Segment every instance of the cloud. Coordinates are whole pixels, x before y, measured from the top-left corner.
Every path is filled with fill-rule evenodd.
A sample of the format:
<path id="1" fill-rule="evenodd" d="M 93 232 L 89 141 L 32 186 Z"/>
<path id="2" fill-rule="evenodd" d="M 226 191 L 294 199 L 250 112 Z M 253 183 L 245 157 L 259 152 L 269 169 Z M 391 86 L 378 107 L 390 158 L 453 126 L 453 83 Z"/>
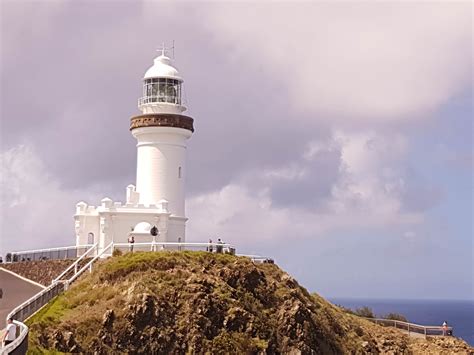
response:
<path id="1" fill-rule="evenodd" d="M 0 230 L 1 237 L 0 254 L 8 251 L 43 248 L 47 247 L 73 245 L 75 241 L 72 217 L 74 213 L 75 204 L 80 200 L 98 201 L 100 195 L 94 193 L 94 189 L 82 190 L 69 190 L 62 188 L 60 182 L 48 172 L 43 162 L 37 155 L 32 147 L 27 145 L 19 145 L 0 154 L 0 164 L 2 171 L 2 178 L 1 187 L 2 195 L 0 209 L 1 209 Z"/>
<path id="2" fill-rule="evenodd" d="M 312 112 L 321 114 L 320 119 L 338 120 L 337 124 L 368 123 L 372 124 L 419 119 L 423 118 L 470 84 L 471 72 L 471 11 L 469 2 L 405 3 L 376 2 L 354 3 L 301 3 L 244 3 L 222 4 L 206 10 L 206 25 L 213 34 L 216 41 L 222 44 L 236 63 L 251 63 L 255 66 L 261 66 L 269 77 L 276 78 L 286 85 L 291 98 L 288 102 L 295 112 Z"/>
<path id="3" fill-rule="evenodd" d="M 403 202 L 404 194 L 409 183 L 405 179 L 405 171 L 393 169 L 398 160 L 404 159 L 406 148 L 406 141 L 400 136 L 381 136 L 374 133 L 348 133 L 340 131 L 328 142 L 312 142 L 299 161 L 275 170 L 262 170 L 238 179 L 221 189 L 194 197 L 188 200 L 187 208 L 190 219 L 189 226 L 190 236 L 198 239 L 208 235 L 227 236 L 237 242 L 246 245 L 257 240 L 263 241 L 291 239 L 323 239 L 330 234 L 365 229 L 407 228 L 416 226 L 424 221 L 423 211 L 405 210 Z M 324 178 L 326 166 L 331 166 L 330 178 Z"/>

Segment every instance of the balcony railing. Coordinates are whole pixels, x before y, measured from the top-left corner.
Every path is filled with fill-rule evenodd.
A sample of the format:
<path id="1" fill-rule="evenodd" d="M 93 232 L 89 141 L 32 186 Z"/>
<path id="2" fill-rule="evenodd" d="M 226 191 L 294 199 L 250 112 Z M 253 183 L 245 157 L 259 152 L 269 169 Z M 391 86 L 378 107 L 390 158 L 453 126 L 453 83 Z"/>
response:
<path id="1" fill-rule="evenodd" d="M 18 251 L 8 253 L 6 258 L 6 262 L 38 261 L 39 260 L 54 260 L 71 259 L 76 258 L 86 252 L 90 247 L 91 249 L 92 244 L 85 244 L 87 245 L 72 246 L 62 247 L 43 249 L 32 250 Z"/>

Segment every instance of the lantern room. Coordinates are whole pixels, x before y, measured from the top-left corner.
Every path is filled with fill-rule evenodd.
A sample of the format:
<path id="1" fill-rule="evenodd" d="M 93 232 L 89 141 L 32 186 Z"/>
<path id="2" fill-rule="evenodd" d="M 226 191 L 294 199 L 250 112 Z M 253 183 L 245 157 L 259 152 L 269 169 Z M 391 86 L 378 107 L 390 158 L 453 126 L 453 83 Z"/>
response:
<path id="1" fill-rule="evenodd" d="M 171 64 L 171 59 L 163 54 L 155 58 L 153 66 L 149 68 L 145 74 L 143 81 L 143 93 L 138 103 L 139 108 L 144 114 L 153 113 L 173 113 L 178 114 L 186 110 L 182 103 L 182 88 L 183 80 L 179 75 L 178 70 Z"/>

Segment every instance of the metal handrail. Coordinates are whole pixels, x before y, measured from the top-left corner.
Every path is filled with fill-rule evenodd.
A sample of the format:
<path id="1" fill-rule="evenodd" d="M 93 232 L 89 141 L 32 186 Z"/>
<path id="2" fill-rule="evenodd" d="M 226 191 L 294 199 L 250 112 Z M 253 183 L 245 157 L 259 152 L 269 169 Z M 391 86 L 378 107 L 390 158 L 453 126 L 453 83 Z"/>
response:
<path id="1" fill-rule="evenodd" d="M 221 248 L 236 249 L 232 244 L 224 243 L 208 243 L 186 242 L 160 242 L 154 241 L 156 242 L 150 242 L 128 243 L 114 243 L 112 248 L 119 247 L 130 247 L 151 246 L 150 251 L 155 251 L 157 247 L 165 246 L 173 247 L 177 247 L 181 250 L 187 247 L 200 247 L 207 248 L 212 247 L 215 251 L 217 248 Z"/>
<path id="2" fill-rule="evenodd" d="M 142 242 L 136 243 L 138 242 L 132 243 L 114 243 L 114 246 L 129 246 L 133 244 L 134 245 L 144 245 L 142 246 L 151 245 L 160 245 L 181 246 L 196 246 L 201 247 L 214 246 L 233 247 L 233 245 L 226 243 L 208 243 L 186 242 L 162 242 L 157 241 L 153 242 Z"/>
<path id="3" fill-rule="evenodd" d="M 13 251 L 9 253 L 13 254 L 11 255 L 16 254 L 35 253 L 53 251 L 65 250 L 72 249 L 77 249 L 81 248 L 90 247 L 94 245 L 92 244 L 85 244 L 83 245 L 78 245 L 62 247 L 58 247 L 42 249 L 33 250 Z"/>
<path id="4" fill-rule="evenodd" d="M 397 320 L 380 318 L 375 318 L 363 317 L 368 320 L 377 323 L 375 324 L 381 323 L 385 323 L 385 324 L 389 323 L 388 326 L 392 326 L 398 329 L 401 329 L 396 325 L 404 325 L 408 333 L 412 332 L 425 335 L 425 337 L 428 335 L 436 336 L 438 334 L 428 334 L 428 330 L 436 331 L 442 333 L 441 336 L 453 331 L 453 327 L 433 326 L 426 326 Z M 416 331 L 417 328 L 423 331 L 421 333 Z"/>
<path id="5" fill-rule="evenodd" d="M 76 270 L 75 272 L 77 272 L 77 265 L 78 265 L 80 261 L 81 261 L 93 250 L 97 248 L 98 244 L 99 243 L 95 243 L 92 247 L 87 250 L 87 251 L 65 270 L 57 277 L 53 280 L 53 283 L 57 282 L 73 268 Z"/>
<path id="6" fill-rule="evenodd" d="M 59 290 L 64 285 L 60 283 L 56 283 L 50 285 L 46 288 L 42 290 L 15 308 L 8 314 L 7 319 L 12 318 L 18 320 L 24 321 L 25 320 L 41 308 L 45 304 L 51 299 L 61 292 L 56 290 L 57 289 Z M 34 302 L 40 298 L 49 293 L 50 296 L 47 302 L 30 314 L 24 315 L 23 311 L 32 304 L 38 305 Z"/>
<path id="7" fill-rule="evenodd" d="M 23 323 L 19 321 L 13 320 L 13 323 L 20 328 L 20 332 L 18 337 L 12 342 L 4 347 L 0 349 L 0 355 L 8 354 L 12 352 L 18 348 L 22 343 L 26 339 L 27 342 L 28 329 L 30 328 Z"/>
<path id="8" fill-rule="evenodd" d="M 107 248 L 104 251 L 94 258 L 82 268 L 73 275 L 70 279 L 63 283 L 58 280 L 46 288 L 36 294 L 15 308 L 8 314 L 7 319 L 14 318 L 14 322 L 20 326 L 20 336 L 13 342 L 3 349 L 0 353 L 0 355 L 7 354 L 17 349 L 21 344 L 23 340 L 28 334 L 28 327 L 18 320 L 19 318 L 23 321 L 29 318 L 43 307 L 53 298 L 65 290 L 68 286 L 71 283 L 88 267 L 90 267 L 92 262 L 102 255 Z M 98 244 L 94 244 L 88 251 L 93 250 Z M 109 247 L 114 243 L 110 243 L 108 247 Z M 83 257 L 81 256 L 76 263 Z M 40 298 L 40 302 L 36 301 Z M 32 308 L 28 308 L 32 305 Z"/>
<path id="9" fill-rule="evenodd" d="M 6 255 L 5 263 L 11 263 L 29 261 L 52 260 L 73 259 L 77 258 L 77 255 L 83 250 L 90 248 L 93 244 L 83 244 L 85 245 L 70 246 L 28 250 L 8 252 Z"/>
<path id="10" fill-rule="evenodd" d="M 77 277 L 81 275 L 84 271 L 88 269 L 91 271 L 92 267 L 92 264 L 99 258 L 103 255 L 105 254 L 106 250 L 107 250 L 113 247 L 114 243 L 112 242 L 107 246 L 91 260 L 87 263 L 69 279 L 66 283 L 66 288 L 74 281 L 75 281 Z"/>

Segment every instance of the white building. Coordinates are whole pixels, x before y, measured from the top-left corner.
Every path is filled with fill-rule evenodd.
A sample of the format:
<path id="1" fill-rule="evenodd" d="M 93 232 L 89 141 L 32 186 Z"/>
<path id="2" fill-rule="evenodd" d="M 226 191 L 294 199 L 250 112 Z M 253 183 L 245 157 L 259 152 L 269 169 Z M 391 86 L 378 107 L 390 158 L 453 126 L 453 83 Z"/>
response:
<path id="1" fill-rule="evenodd" d="M 181 96 L 183 80 L 169 58 L 165 56 L 164 52 L 154 60 L 153 66 L 146 71 L 143 81 L 143 95 L 137 103 L 142 114 L 131 118 L 130 132 L 137 139 L 137 169 L 136 186 L 130 184 L 126 189 L 126 203 L 115 202 L 108 198 L 102 199 L 99 206 L 92 206 L 80 201 L 76 206 L 75 223 L 76 245 L 99 243 L 99 252 L 112 241 L 119 243 L 126 242 L 131 232 L 135 237 L 135 242 L 149 242 L 154 239 L 158 242 L 170 242 L 185 241 L 185 225 L 187 220 L 185 212 L 186 142 L 194 131 L 192 118 L 182 114 L 186 109 L 182 103 Z M 154 225 L 158 228 L 159 234 L 154 238 L 149 231 Z"/>

